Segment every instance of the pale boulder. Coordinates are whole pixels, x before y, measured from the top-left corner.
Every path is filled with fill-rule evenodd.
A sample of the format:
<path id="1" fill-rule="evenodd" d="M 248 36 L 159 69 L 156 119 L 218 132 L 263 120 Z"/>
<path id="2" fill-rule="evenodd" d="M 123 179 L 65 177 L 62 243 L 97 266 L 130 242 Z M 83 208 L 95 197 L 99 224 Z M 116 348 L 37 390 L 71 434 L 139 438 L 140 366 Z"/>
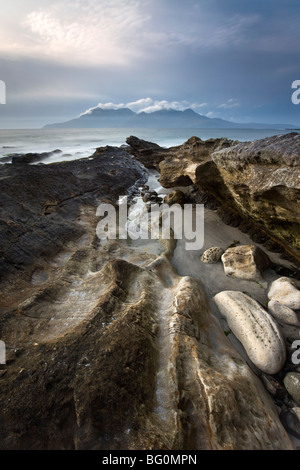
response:
<path id="1" fill-rule="evenodd" d="M 256 367 L 268 374 L 275 374 L 280 371 L 284 364 L 286 359 L 286 349 L 284 339 L 278 326 L 271 316 L 262 308 L 260 304 L 253 299 L 242 292 L 232 291 L 222 291 L 214 297 L 214 301 L 222 315 L 226 318 L 228 325 L 233 333 L 242 344 L 250 359 Z"/>
<path id="2" fill-rule="evenodd" d="M 269 311 L 276 320 L 280 323 L 293 326 L 300 327 L 300 316 L 299 316 L 290 308 L 275 300 L 271 300 L 268 304 L 268 309 Z"/>
<path id="3" fill-rule="evenodd" d="M 261 280 L 263 271 L 270 265 L 270 261 L 267 255 L 258 247 L 254 245 L 244 245 L 228 248 L 222 256 L 224 271 L 226 275 L 246 280 L 259 281 Z"/>
<path id="4" fill-rule="evenodd" d="M 291 396 L 298 405 L 300 405 L 300 374 L 295 372 L 290 372 L 285 376 L 284 381 L 284 385 L 286 389 Z"/>
<path id="5" fill-rule="evenodd" d="M 297 289 L 293 280 L 287 277 L 281 277 L 272 283 L 268 293 L 268 298 L 271 300 L 277 301 L 289 308 L 295 310 L 300 310 L 300 291 Z"/>

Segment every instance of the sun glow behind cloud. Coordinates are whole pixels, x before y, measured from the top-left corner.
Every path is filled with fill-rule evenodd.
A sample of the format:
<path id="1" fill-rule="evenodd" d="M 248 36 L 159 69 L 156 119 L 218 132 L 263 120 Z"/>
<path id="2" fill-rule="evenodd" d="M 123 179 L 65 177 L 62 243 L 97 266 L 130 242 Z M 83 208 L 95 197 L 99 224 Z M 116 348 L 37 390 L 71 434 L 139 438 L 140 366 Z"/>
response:
<path id="1" fill-rule="evenodd" d="M 48 6 L 28 12 L 19 21 L 19 31 L 15 28 L 13 40 L 8 34 L 1 34 L 0 52 L 4 55 L 27 56 L 52 60 L 65 63 L 73 63 L 112 65 L 120 65 L 128 63 L 131 59 L 139 56 L 139 43 L 137 39 L 149 17 L 143 10 L 138 0 L 95 0 L 75 1 L 65 0 L 61 2 L 50 2 Z"/>

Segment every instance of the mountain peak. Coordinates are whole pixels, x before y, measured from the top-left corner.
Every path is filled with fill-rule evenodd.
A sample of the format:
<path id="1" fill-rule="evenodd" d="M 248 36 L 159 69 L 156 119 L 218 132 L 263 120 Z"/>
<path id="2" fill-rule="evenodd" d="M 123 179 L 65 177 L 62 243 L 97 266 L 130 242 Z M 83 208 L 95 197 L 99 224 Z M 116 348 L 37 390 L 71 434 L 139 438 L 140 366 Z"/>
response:
<path id="1" fill-rule="evenodd" d="M 240 124 L 218 118 L 219 119 L 213 119 L 203 115 L 199 114 L 190 108 L 181 111 L 170 108 L 166 109 L 162 109 L 148 113 L 144 111 L 137 113 L 126 107 L 112 108 L 104 108 L 100 106 L 91 109 L 79 117 L 66 122 L 47 125 L 45 128 L 158 128 L 193 128 L 197 129 L 206 128 L 236 128 L 263 129 L 280 128 L 271 125 L 255 124 Z M 296 126 L 285 125 L 286 128 L 295 128 Z"/>

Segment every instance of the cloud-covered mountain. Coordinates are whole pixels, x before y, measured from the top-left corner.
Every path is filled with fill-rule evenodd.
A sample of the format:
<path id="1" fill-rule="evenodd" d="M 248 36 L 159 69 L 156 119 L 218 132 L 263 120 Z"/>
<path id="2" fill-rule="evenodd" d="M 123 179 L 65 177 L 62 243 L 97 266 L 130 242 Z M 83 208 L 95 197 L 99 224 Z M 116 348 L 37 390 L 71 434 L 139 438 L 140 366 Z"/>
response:
<path id="1" fill-rule="evenodd" d="M 141 112 L 137 113 L 128 108 L 112 109 L 104 109 L 100 107 L 95 107 L 76 118 L 66 122 L 50 124 L 46 125 L 45 128 L 225 128 L 264 129 L 283 129 L 288 128 L 293 129 L 297 127 L 290 124 L 276 124 L 248 123 L 242 124 L 224 120 L 219 118 L 210 118 L 200 114 L 190 109 L 181 110 L 167 109 L 163 109 L 152 112 Z"/>

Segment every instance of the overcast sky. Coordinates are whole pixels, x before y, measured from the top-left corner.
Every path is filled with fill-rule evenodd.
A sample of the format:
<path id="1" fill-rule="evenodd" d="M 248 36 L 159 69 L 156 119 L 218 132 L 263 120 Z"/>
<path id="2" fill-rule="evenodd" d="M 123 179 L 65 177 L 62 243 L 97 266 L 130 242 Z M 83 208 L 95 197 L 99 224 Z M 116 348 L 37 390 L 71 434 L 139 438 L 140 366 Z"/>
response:
<path id="1" fill-rule="evenodd" d="M 291 104 L 292 82 L 300 79 L 300 0 L 43 0 L 1 0 L 0 31 L 0 79 L 6 82 L 6 104 L 0 104 L 0 128 L 21 128 L 40 127 L 48 123 L 71 119 L 98 105 L 118 107 L 127 106 L 136 111 L 166 108 L 184 109 L 189 107 L 210 117 L 219 117 L 238 122 L 290 123 L 300 125 L 300 105 Z"/>

